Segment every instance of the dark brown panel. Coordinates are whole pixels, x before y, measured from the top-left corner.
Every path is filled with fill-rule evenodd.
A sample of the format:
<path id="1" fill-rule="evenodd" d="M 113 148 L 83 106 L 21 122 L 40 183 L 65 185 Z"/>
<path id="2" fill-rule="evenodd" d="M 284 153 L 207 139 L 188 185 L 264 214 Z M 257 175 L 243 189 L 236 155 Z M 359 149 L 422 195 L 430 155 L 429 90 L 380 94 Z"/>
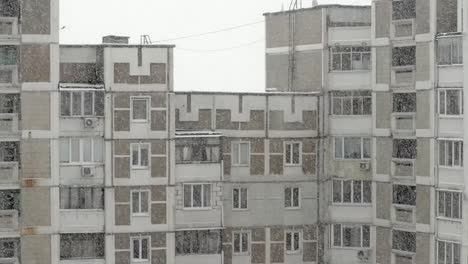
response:
<path id="1" fill-rule="evenodd" d="M 25 82 L 50 82 L 50 45 L 21 45 L 21 61 L 22 69 L 21 67 L 22 81 Z"/>

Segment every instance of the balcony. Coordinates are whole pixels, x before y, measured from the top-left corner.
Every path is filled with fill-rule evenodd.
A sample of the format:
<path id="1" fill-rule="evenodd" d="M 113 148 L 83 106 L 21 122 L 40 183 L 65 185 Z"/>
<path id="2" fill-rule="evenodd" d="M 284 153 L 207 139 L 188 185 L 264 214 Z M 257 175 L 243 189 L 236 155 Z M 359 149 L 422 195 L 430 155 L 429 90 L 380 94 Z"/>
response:
<path id="1" fill-rule="evenodd" d="M 395 134 L 404 135 L 411 136 L 409 135 L 414 135 L 416 131 L 416 118 L 415 120 L 416 114 L 414 113 L 393 113 L 392 116 L 392 132 Z"/>
<path id="2" fill-rule="evenodd" d="M 0 184 L 17 183 L 19 179 L 19 163 L 15 161 L 11 161 L 13 162 L 0 162 Z"/>
<path id="3" fill-rule="evenodd" d="M 16 230 L 18 227 L 18 211 L 16 210 L 0 210 L 0 231 L 5 231 Z"/>
<path id="4" fill-rule="evenodd" d="M 60 212 L 61 229 L 64 231 L 70 231 L 87 232 L 91 231 L 95 232 L 99 232 L 103 231 L 104 227 L 104 211 L 99 209 L 61 209 Z"/>
<path id="5" fill-rule="evenodd" d="M 409 224 L 413 225 L 416 223 L 415 206 L 410 205 L 394 204 L 393 203 L 392 214 L 392 221 L 395 222 L 405 224 Z"/>
<path id="6" fill-rule="evenodd" d="M 413 65 L 408 65 L 406 66 L 394 66 L 393 65 L 391 74 L 392 86 L 401 87 L 403 88 L 409 86 L 414 86 L 415 82 L 415 66 Z"/>
<path id="7" fill-rule="evenodd" d="M 407 179 L 414 179 L 415 175 L 415 160 L 413 159 L 403 159 L 393 158 L 392 161 L 392 176 L 396 178 Z"/>

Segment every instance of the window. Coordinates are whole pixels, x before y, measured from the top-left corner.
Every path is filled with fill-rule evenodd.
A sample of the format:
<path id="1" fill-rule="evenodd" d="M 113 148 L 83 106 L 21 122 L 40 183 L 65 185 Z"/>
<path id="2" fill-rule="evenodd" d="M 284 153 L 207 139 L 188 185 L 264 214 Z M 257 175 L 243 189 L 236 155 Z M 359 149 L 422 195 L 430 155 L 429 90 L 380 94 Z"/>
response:
<path id="1" fill-rule="evenodd" d="M 331 93 L 331 109 L 332 115 L 372 115 L 372 96 L 370 91 L 335 91 Z"/>
<path id="2" fill-rule="evenodd" d="M 356 225 L 351 225 L 333 224 L 333 246 L 338 247 L 344 247 L 365 248 L 370 247 L 370 227 L 367 225 L 358 226 Z"/>
<path id="3" fill-rule="evenodd" d="M 345 46 L 341 47 L 340 46 L 336 47 L 332 47 L 331 49 L 332 71 L 339 71 L 362 70 L 371 70 L 371 51 L 370 47 L 362 46 L 355 47 Z"/>
<path id="4" fill-rule="evenodd" d="M 17 63 L 17 58 L 18 54 L 17 49 L 15 46 L 0 46 L 0 65 L 16 65 Z"/>
<path id="5" fill-rule="evenodd" d="M 176 241 L 176 255 L 201 254 L 217 254 L 221 253 L 221 235 L 220 230 L 193 230 L 189 231 L 176 231 L 175 237 Z"/>
<path id="6" fill-rule="evenodd" d="M 446 116 L 458 116 L 463 115 L 464 111 L 463 106 L 463 89 L 440 89 L 438 93 L 439 95 L 439 114 Z"/>
<path id="7" fill-rule="evenodd" d="M 461 37 L 450 37 L 440 38 L 437 40 L 438 50 L 438 65 L 456 65 L 463 64 L 463 41 L 462 43 L 463 38 Z"/>
<path id="8" fill-rule="evenodd" d="M 285 208 L 293 209 L 294 208 L 299 208 L 300 206 L 300 191 L 299 187 L 287 187 L 284 192 L 285 198 Z"/>
<path id="9" fill-rule="evenodd" d="M 245 254 L 249 253 L 249 233 L 247 232 L 234 232 L 233 235 L 233 249 L 234 253 L 239 254 Z"/>
<path id="10" fill-rule="evenodd" d="M 232 145 L 232 164 L 235 166 L 247 166 L 249 165 L 250 155 L 250 143 L 248 142 L 233 142 Z"/>
<path id="11" fill-rule="evenodd" d="M 444 217 L 457 219 L 461 219 L 462 217 L 462 192 L 440 191 L 438 193 L 438 215 Z"/>
<path id="12" fill-rule="evenodd" d="M 371 138 L 349 137 L 335 137 L 334 140 L 335 159 L 371 159 Z"/>
<path id="13" fill-rule="evenodd" d="M 150 119 L 148 119 L 149 105 L 149 98 L 141 97 L 133 97 L 131 98 L 132 108 L 132 119 L 133 121 L 142 122 L 146 122 Z"/>
<path id="14" fill-rule="evenodd" d="M 0 241 L 0 258 L 14 258 L 19 256 L 20 254 L 19 249 L 20 251 L 20 242 L 19 238 L 1 238 Z"/>
<path id="15" fill-rule="evenodd" d="M 408 66 L 415 65 L 416 59 L 416 51 L 415 46 L 407 46 L 403 47 L 397 47 L 393 48 L 393 52 L 392 56 L 393 60 L 393 66 L 397 67 L 398 66 Z"/>
<path id="16" fill-rule="evenodd" d="M 132 163 L 132 168 L 149 168 L 150 144 L 146 143 L 133 143 L 135 144 L 131 144 L 132 155 L 131 159 Z"/>
<path id="17" fill-rule="evenodd" d="M 63 117 L 78 116 L 104 116 L 104 91 L 70 91 L 60 91 L 61 101 L 60 99 L 61 115 Z"/>
<path id="18" fill-rule="evenodd" d="M 90 259 L 97 258 L 102 259 L 105 255 L 105 235 L 102 233 L 75 233 L 71 234 L 60 234 L 60 255 L 61 259 Z"/>
<path id="19" fill-rule="evenodd" d="M 404 159 L 415 159 L 417 155 L 417 140 L 415 139 L 394 139 L 393 142 L 393 158 Z"/>
<path id="20" fill-rule="evenodd" d="M 392 248 L 396 250 L 404 251 L 409 252 L 415 252 L 416 250 L 416 234 L 417 233 L 398 230 L 393 230 L 392 241 Z"/>
<path id="21" fill-rule="evenodd" d="M 149 260 L 150 258 L 149 254 L 150 254 L 150 241 L 149 237 L 133 237 L 132 239 L 131 237 L 132 245 L 132 260 L 137 261 L 142 261 Z"/>
<path id="22" fill-rule="evenodd" d="M 149 214 L 149 191 L 145 190 L 137 190 L 131 192 L 132 204 L 132 214 L 135 215 L 145 215 L 145 216 Z"/>
<path id="23" fill-rule="evenodd" d="M 104 188 L 100 187 L 60 187 L 60 209 L 104 209 Z"/>
<path id="24" fill-rule="evenodd" d="M 18 190 L 4 190 L 0 191 L 0 202 L 1 200 L 0 206 L 0 210 L 15 210 L 19 211 L 21 208 L 20 201 L 21 203 L 20 196 L 20 191 Z"/>
<path id="25" fill-rule="evenodd" d="M 4 142 L 0 142 L 0 162 L 18 162 L 20 159 L 20 147 L 19 142 L 9 141 L 2 141 Z"/>
<path id="26" fill-rule="evenodd" d="M 394 93 L 393 96 L 393 112 L 397 113 L 401 113 L 416 112 L 416 93 Z"/>
<path id="27" fill-rule="evenodd" d="M 101 138 L 60 138 L 60 163 L 102 163 L 104 154 L 104 140 Z"/>
<path id="28" fill-rule="evenodd" d="M 357 181 L 337 180 L 333 180 L 333 202 L 336 203 L 357 203 L 355 204 L 365 203 L 367 204 L 372 202 L 372 190 L 371 181 Z"/>
<path id="29" fill-rule="evenodd" d="M 247 209 L 247 188 L 233 188 L 233 209 Z"/>
<path id="30" fill-rule="evenodd" d="M 288 165 L 300 165 L 302 162 L 302 144 L 299 142 L 286 142 L 285 145 L 285 164 Z"/>
<path id="31" fill-rule="evenodd" d="M 176 163 L 207 162 L 219 162 L 220 152 L 220 142 L 219 138 L 192 138 L 188 139 L 176 139 Z"/>
<path id="32" fill-rule="evenodd" d="M 20 96 L 17 94 L 4 94 L 0 95 L 0 113 L 20 113 L 21 106 L 20 101 Z"/>
<path id="33" fill-rule="evenodd" d="M 286 252 L 296 252 L 300 251 L 300 232 L 298 231 L 287 231 L 286 234 Z"/>
<path id="34" fill-rule="evenodd" d="M 414 206 L 416 202 L 416 188 L 415 186 L 403 185 L 393 185 L 393 203 L 395 204 L 410 205 Z"/>
<path id="35" fill-rule="evenodd" d="M 449 140 L 439 140 L 439 166 L 456 167 L 463 167 L 463 141 Z"/>
<path id="36" fill-rule="evenodd" d="M 416 0 L 393 0 L 392 5 L 392 19 L 394 20 L 398 20 L 415 18 L 416 16 Z"/>
<path id="37" fill-rule="evenodd" d="M 184 184 L 184 208 L 206 208 L 211 207 L 211 184 Z"/>
<path id="38" fill-rule="evenodd" d="M 437 243 L 438 244 L 437 259 L 438 259 L 437 264 L 460 264 L 461 262 L 461 245 L 460 243 L 444 241 L 438 240 Z"/>

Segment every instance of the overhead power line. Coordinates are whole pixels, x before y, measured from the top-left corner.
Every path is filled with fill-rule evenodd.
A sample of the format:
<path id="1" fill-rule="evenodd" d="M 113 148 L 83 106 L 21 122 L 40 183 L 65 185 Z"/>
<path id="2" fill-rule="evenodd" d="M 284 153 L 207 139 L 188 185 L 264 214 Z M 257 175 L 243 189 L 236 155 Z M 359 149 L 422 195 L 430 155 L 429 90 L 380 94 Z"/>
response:
<path id="1" fill-rule="evenodd" d="M 258 21 L 250 23 L 244 24 L 222 29 L 211 31 L 200 33 L 182 36 L 173 38 L 160 40 L 152 41 L 152 44 L 158 43 L 171 41 L 183 39 L 192 38 L 206 35 L 219 33 L 236 29 L 253 25 L 257 24 L 262 23 L 265 21 L 263 20 L 259 21 Z"/>
<path id="2" fill-rule="evenodd" d="M 193 52 L 218 52 L 231 50 L 248 46 L 264 41 L 264 39 L 259 39 L 251 42 L 240 44 L 235 46 L 217 49 L 189 49 L 178 47 L 177 46 L 176 50 L 190 51 Z"/>

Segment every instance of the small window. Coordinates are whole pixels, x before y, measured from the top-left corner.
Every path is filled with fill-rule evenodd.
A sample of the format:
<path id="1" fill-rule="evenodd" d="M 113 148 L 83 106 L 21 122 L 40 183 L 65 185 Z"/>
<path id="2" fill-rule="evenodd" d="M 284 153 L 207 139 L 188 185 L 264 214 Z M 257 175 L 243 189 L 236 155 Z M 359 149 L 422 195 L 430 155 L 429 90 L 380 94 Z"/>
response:
<path id="1" fill-rule="evenodd" d="M 148 215 L 149 213 L 149 191 L 145 190 L 137 190 L 131 192 L 132 204 L 132 214 L 135 215 Z"/>
<path id="2" fill-rule="evenodd" d="M 370 227 L 367 225 L 357 226 L 359 225 L 351 225 L 333 224 L 333 246 L 338 247 L 366 248 L 370 247 Z"/>
<path id="3" fill-rule="evenodd" d="M 150 145 L 147 143 L 138 143 L 134 144 L 131 144 L 132 155 L 131 159 L 132 163 L 132 168 L 147 168 L 149 167 Z"/>
<path id="4" fill-rule="evenodd" d="M 398 20 L 415 18 L 416 16 L 416 0 L 393 0 L 392 4 L 392 19 L 394 20 Z"/>
<path id="5" fill-rule="evenodd" d="M 439 95 L 439 105 L 438 109 L 439 111 L 439 115 L 444 116 L 460 116 L 464 114 L 463 103 L 463 89 L 440 89 L 438 93 Z"/>
<path id="6" fill-rule="evenodd" d="M 298 187 L 288 187 L 286 188 L 285 189 L 284 195 L 285 203 L 285 208 L 289 209 L 300 208 L 300 188 Z"/>
<path id="7" fill-rule="evenodd" d="M 461 192 L 439 191 L 438 194 L 438 215 L 442 217 L 444 217 L 456 219 L 461 219 L 462 217 L 462 201 L 463 201 Z"/>
<path id="8" fill-rule="evenodd" d="M 393 112 L 396 113 L 403 113 L 416 112 L 417 108 L 416 107 L 416 93 L 394 93 L 393 96 Z"/>
<path id="9" fill-rule="evenodd" d="M 416 159 L 417 153 L 417 140 L 415 139 L 394 139 L 393 142 L 393 158 L 402 159 Z"/>
<path id="10" fill-rule="evenodd" d="M 232 145 L 232 164 L 235 166 L 247 166 L 249 165 L 250 157 L 250 143 L 248 142 L 233 142 Z"/>
<path id="11" fill-rule="evenodd" d="M 463 143 L 462 141 L 450 140 L 440 140 L 439 143 L 439 164 L 440 166 L 451 167 L 463 167 Z"/>
<path id="12" fill-rule="evenodd" d="M 437 253 L 437 264 L 461 264 L 461 245 L 460 243 L 444 241 L 438 240 L 440 241 L 437 241 L 438 246 Z"/>
<path id="13" fill-rule="evenodd" d="M 150 258 L 150 238 L 148 237 L 133 237 L 135 238 L 131 238 L 132 244 L 132 260 L 135 261 L 148 261 Z"/>
<path id="14" fill-rule="evenodd" d="M 211 184 L 186 184 L 183 186 L 184 190 L 184 208 L 207 208 L 211 207 Z"/>
<path id="15" fill-rule="evenodd" d="M 353 181 L 337 180 L 333 180 L 333 203 L 350 203 L 361 204 L 359 203 L 367 204 L 371 203 L 372 192 L 371 181 Z"/>
<path id="16" fill-rule="evenodd" d="M 302 161 L 302 144 L 299 142 L 286 142 L 285 145 L 285 165 L 289 165 L 292 166 L 297 165 L 301 165 Z"/>
<path id="17" fill-rule="evenodd" d="M 233 235 L 233 250 L 235 254 L 248 254 L 249 252 L 249 233 L 247 232 L 234 232 Z"/>
<path id="18" fill-rule="evenodd" d="M 398 230 L 393 230 L 392 241 L 392 248 L 397 250 L 409 252 L 415 252 L 416 250 L 416 234 L 415 232 L 411 232 Z"/>
<path id="19" fill-rule="evenodd" d="M 134 97 L 136 98 L 131 98 L 132 106 L 132 119 L 133 121 L 142 122 L 146 122 L 150 119 L 148 118 L 149 112 L 149 100 L 148 98 L 144 98 Z"/>
<path id="20" fill-rule="evenodd" d="M 248 192 L 247 188 L 233 188 L 233 209 L 247 209 L 247 204 Z"/>
<path id="21" fill-rule="evenodd" d="M 393 65 L 394 67 L 403 66 L 411 66 L 415 65 L 416 61 L 416 50 L 415 46 L 407 46 L 403 47 L 397 47 L 393 48 L 393 52 L 392 56 L 393 60 Z"/>
<path id="22" fill-rule="evenodd" d="M 415 206 L 416 204 L 416 195 L 417 195 L 415 186 L 403 185 L 393 185 L 393 204 L 408 205 Z"/>
<path id="23" fill-rule="evenodd" d="M 335 159 L 371 159 L 371 138 L 347 137 L 335 137 L 334 140 Z"/>
<path id="24" fill-rule="evenodd" d="M 292 253 L 300 251 L 300 242 L 301 244 L 300 238 L 300 234 L 302 234 L 298 231 L 287 231 L 286 234 L 286 252 Z"/>

